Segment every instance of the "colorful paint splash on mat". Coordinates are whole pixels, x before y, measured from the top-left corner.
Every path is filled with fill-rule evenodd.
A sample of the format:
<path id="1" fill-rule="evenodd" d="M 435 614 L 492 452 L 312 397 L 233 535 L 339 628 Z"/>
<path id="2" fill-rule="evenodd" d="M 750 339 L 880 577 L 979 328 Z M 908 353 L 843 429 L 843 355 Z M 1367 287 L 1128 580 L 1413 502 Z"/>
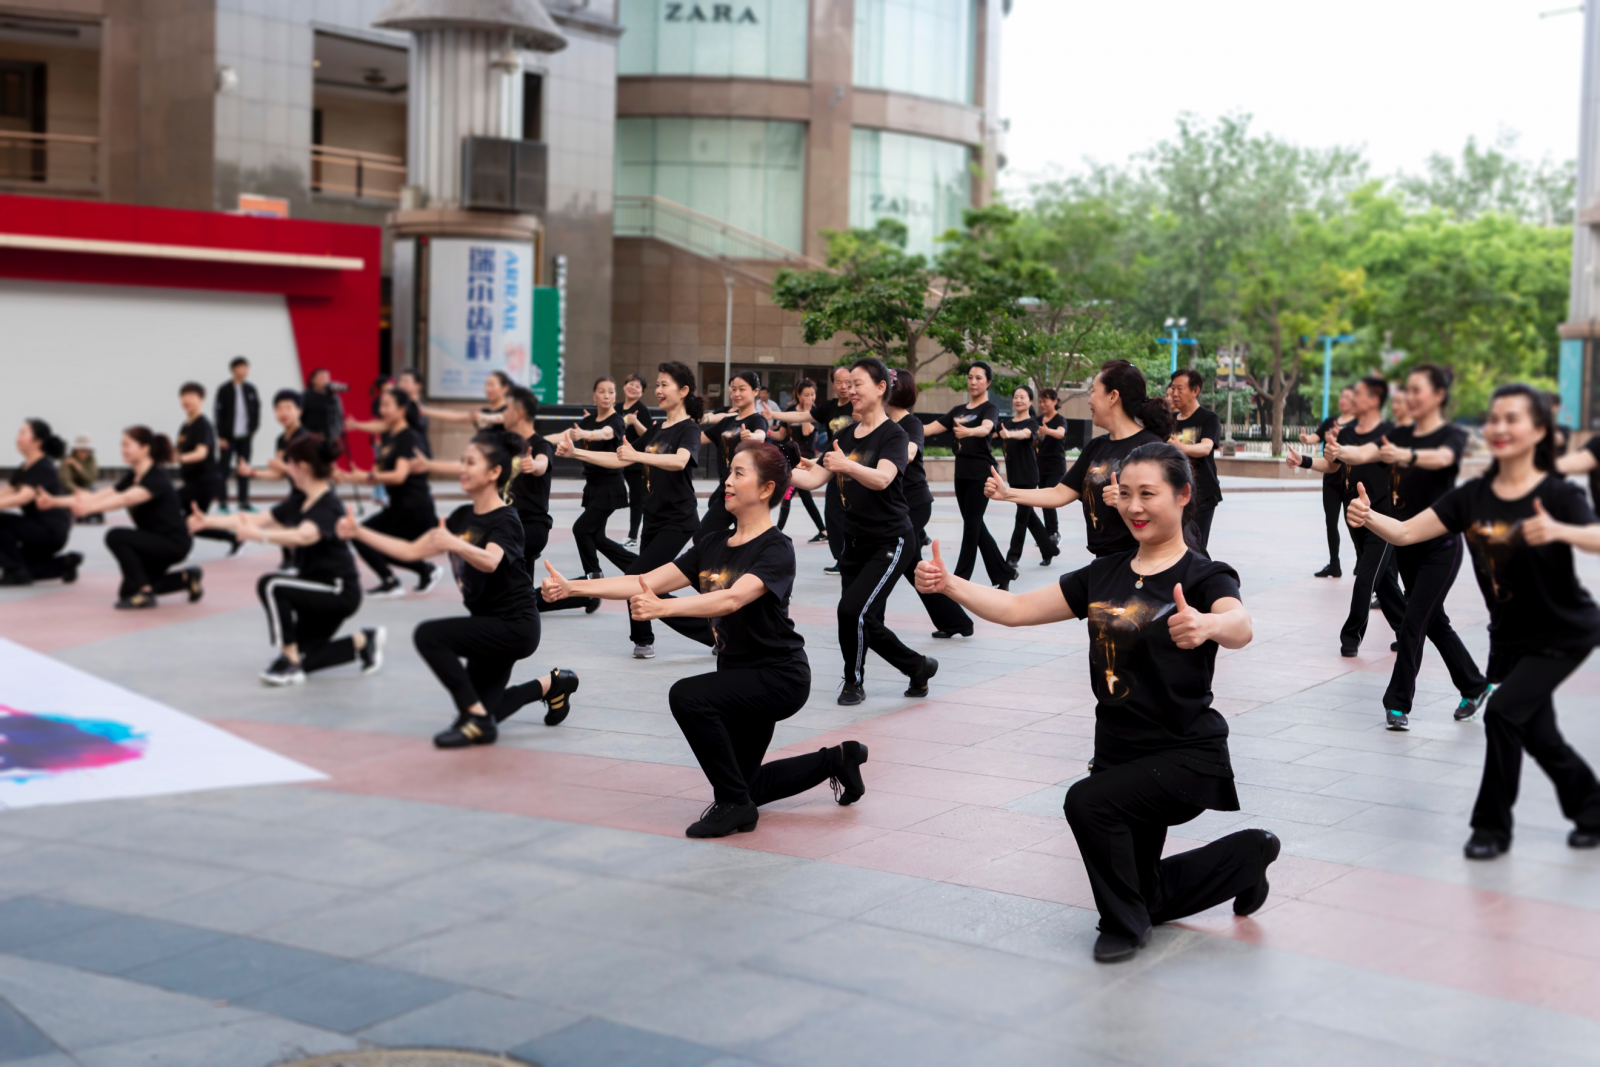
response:
<path id="1" fill-rule="evenodd" d="M 0 780 L 22 781 L 59 773 L 103 767 L 138 759 L 144 755 L 146 736 L 119 722 L 26 712 L 0 704 Z"/>

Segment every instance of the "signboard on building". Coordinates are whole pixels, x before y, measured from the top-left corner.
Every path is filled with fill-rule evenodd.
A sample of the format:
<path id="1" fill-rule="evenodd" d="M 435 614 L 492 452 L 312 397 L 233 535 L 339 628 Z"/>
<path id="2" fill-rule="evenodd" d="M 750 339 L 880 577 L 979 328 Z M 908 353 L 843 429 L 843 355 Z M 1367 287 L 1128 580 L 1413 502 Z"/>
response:
<path id="1" fill-rule="evenodd" d="M 530 384 L 533 313 L 533 247 L 531 243 L 450 238 L 431 239 L 428 259 L 427 388 L 429 397 L 448 399 L 480 399 L 484 383 L 491 372 L 502 371 L 516 384 Z"/>

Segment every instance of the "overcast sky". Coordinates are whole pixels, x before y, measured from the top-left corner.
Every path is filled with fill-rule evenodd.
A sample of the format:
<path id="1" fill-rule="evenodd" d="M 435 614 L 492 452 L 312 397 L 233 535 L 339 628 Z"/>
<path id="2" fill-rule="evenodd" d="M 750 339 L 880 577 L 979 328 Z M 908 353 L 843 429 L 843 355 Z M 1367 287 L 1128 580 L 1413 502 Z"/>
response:
<path id="1" fill-rule="evenodd" d="M 1347 0 L 1306 4 L 1290 0 L 1017 0 L 1004 26 L 1000 112 L 1010 123 L 1003 186 L 1015 189 L 1055 168 L 1078 171 L 1084 159 L 1118 163 L 1173 132 L 1177 115 L 1185 110 L 1209 118 L 1234 110 L 1253 114 L 1256 128 L 1309 146 L 1362 145 L 1376 174 L 1419 169 L 1431 152 L 1458 153 L 1469 134 L 1491 143 L 1502 129 L 1517 131 L 1519 155 L 1565 159 L 1576 157 L 1583 16 L 1575 13 L 1540 19 L 1539 13 L 1574 6 L 1578 0 Z"/>

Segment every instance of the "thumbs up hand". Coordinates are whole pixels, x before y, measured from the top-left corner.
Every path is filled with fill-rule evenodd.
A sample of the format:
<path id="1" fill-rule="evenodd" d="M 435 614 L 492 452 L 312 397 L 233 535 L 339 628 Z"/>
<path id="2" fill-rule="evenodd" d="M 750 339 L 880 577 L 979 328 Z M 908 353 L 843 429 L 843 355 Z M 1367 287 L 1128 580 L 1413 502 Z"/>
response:
<path id="1" fill-rule="evenodd" d="M 547 560 L 543 561 L 549 576 L 541 583 L 541 594 L 546 602 L 555 602 L 563 599 L 570 595 L 571 587 L 569 581 Z"/>
<path id="2" fill-rule="evenodd" d="M 1540 546 L 1561 540 L 1565 525 L 1553 519 L 1546 511 L 1539 497 L 1534 497 L 1535 515 L 1521 521 L 1521 530 L 1524 541 L 1530 546 Z"/>
<path id="3" fill-rule="evenodd" d="M 630 615 L 634 620 L 645 621 L 661 618 L 666 614 L 669 601 L 657 596 L 650 588 L 643 575 L 638 577 L 641 591 L 629 598 Z"/>
<path id="4" fill-rule="evenodd" d="M 1386 464 L 1399 464 L 1405 450 L 1390 443 L 1387 436 L 1380 437 L 1381 446 L 1379 452 L 1379 460 Z"/>
<path id="5" fill-rule="evenodd" d="M 991 473 L 985 483 L 985 494 L 987 498 L 998 501 L 1005 501 L 1009 492 L 1009 486 L 999 473 L 997 468 L 991 468 Z"/>
<path id="6" fill-rule="evenodd" d="M 843 471 L 850 461 L 842 451 L 837 439 L 833 442 L 831 450 L 823 456 L 823 465 L 830 471 Z"/>
<path id="7" fill-rule="evenodd" d="M 1122 491 L 1117 479 L 1117 474 L 1114 469 L 1110 475 L 1110 479 L 1103 491 L 1102 496 L 1104 503 L 1111 507 L 1118 507 L 1122 498 Z"/>
<path id="8" fill-rule="evenodd" d="M 1330 431 L 1326 436 L 1324 447 L 1324 457 L 1332 461 L 1337 461 L 1341 453 L 1341 449 L 1337 437 L 1337 431 Z"/>
<path id="9" fill-rule="evenodd" d="M 1353 528 L 1361 528 L 1365 526 L 1371 513 L 1371 504 L 1364 484 L 1357 482 L 1358 497 L 1347 504 L 1346 509 L 1346 521 Z"/>
<path id="10" fill-rule="evenodd" d="M 1176 610 L 1168 617 L 1169 633 L 1175 645 L 1183 649 L 1195 649 L 1210 639 L 1211 622 L 1208 614 L 1202 613 L 1188 604 L 1183 595 L 1181 584 L 1173 586 L 1173 596 Z"/>
<path id="11" fill-rule="evenodd" d="M 1287 467 L 1292 470 L 1301 468 L 1301 455 L 1291 446 L 1286 446 L 1285 453 L 1285 462 Z"/>
<path id="12" fill-rule="evenodd" d="M 915 568 L 915 584 L 919 593 L 929 594 L 944 593 L 948 572 L 943 562 L 938 539 L 932 542 L 932 559 L 920 561 Z"/>
<path id="13" fill-rule="evenodd" d="M 191 535 L 198 533 L 206 527 L 206 516 L 200 509 L 197 501 L 191 501 L 191 512 L 186 518 L 187 527 Z"/>

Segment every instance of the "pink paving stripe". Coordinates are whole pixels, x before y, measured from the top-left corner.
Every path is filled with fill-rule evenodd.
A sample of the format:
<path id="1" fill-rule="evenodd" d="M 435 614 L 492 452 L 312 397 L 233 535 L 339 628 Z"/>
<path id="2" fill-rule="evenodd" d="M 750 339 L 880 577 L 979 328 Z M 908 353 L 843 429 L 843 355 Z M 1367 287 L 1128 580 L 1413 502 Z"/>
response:
<path id="1" fill-rule="evenodd" d="M 1373 870 L 1284 855 L 1272 868 L 1273 898 L 1255 918 L 1239 920 L 1223 907 L 1181 924 L 1198 931 L 1600 1020 L 1600 912 Z M 881 731 L 960 721 L 961 705 L 928 703 L 856 727 L 851 732 L 871 744 L 872 759 L 864 768 L 870 794 L 857 806 L 839 807 L 823 787 L 767 807 L 755 832 L 724 840 L 725 845 L 926 878 L 1092 909 L 1092 894 L 1074 841 L 1064 821 L 999 808 L 1006 800 L 1040 790 L 1039 782 L 976 770 L 947 770 L 926 765 L 952 751 L 975 751 L 937 742 L 902 739 Z M 699 769 L 500 746 L 442 755 L 421 739 L 233 719 L 218 725 L 331 775 L 312 787 L 679 836 L 711 797 Z M 1197 841 L 1169 837 L 1168 853 L 1193 848 Z M 795 750 L 813 749 L 830 741 L 816 738 Z"/>

